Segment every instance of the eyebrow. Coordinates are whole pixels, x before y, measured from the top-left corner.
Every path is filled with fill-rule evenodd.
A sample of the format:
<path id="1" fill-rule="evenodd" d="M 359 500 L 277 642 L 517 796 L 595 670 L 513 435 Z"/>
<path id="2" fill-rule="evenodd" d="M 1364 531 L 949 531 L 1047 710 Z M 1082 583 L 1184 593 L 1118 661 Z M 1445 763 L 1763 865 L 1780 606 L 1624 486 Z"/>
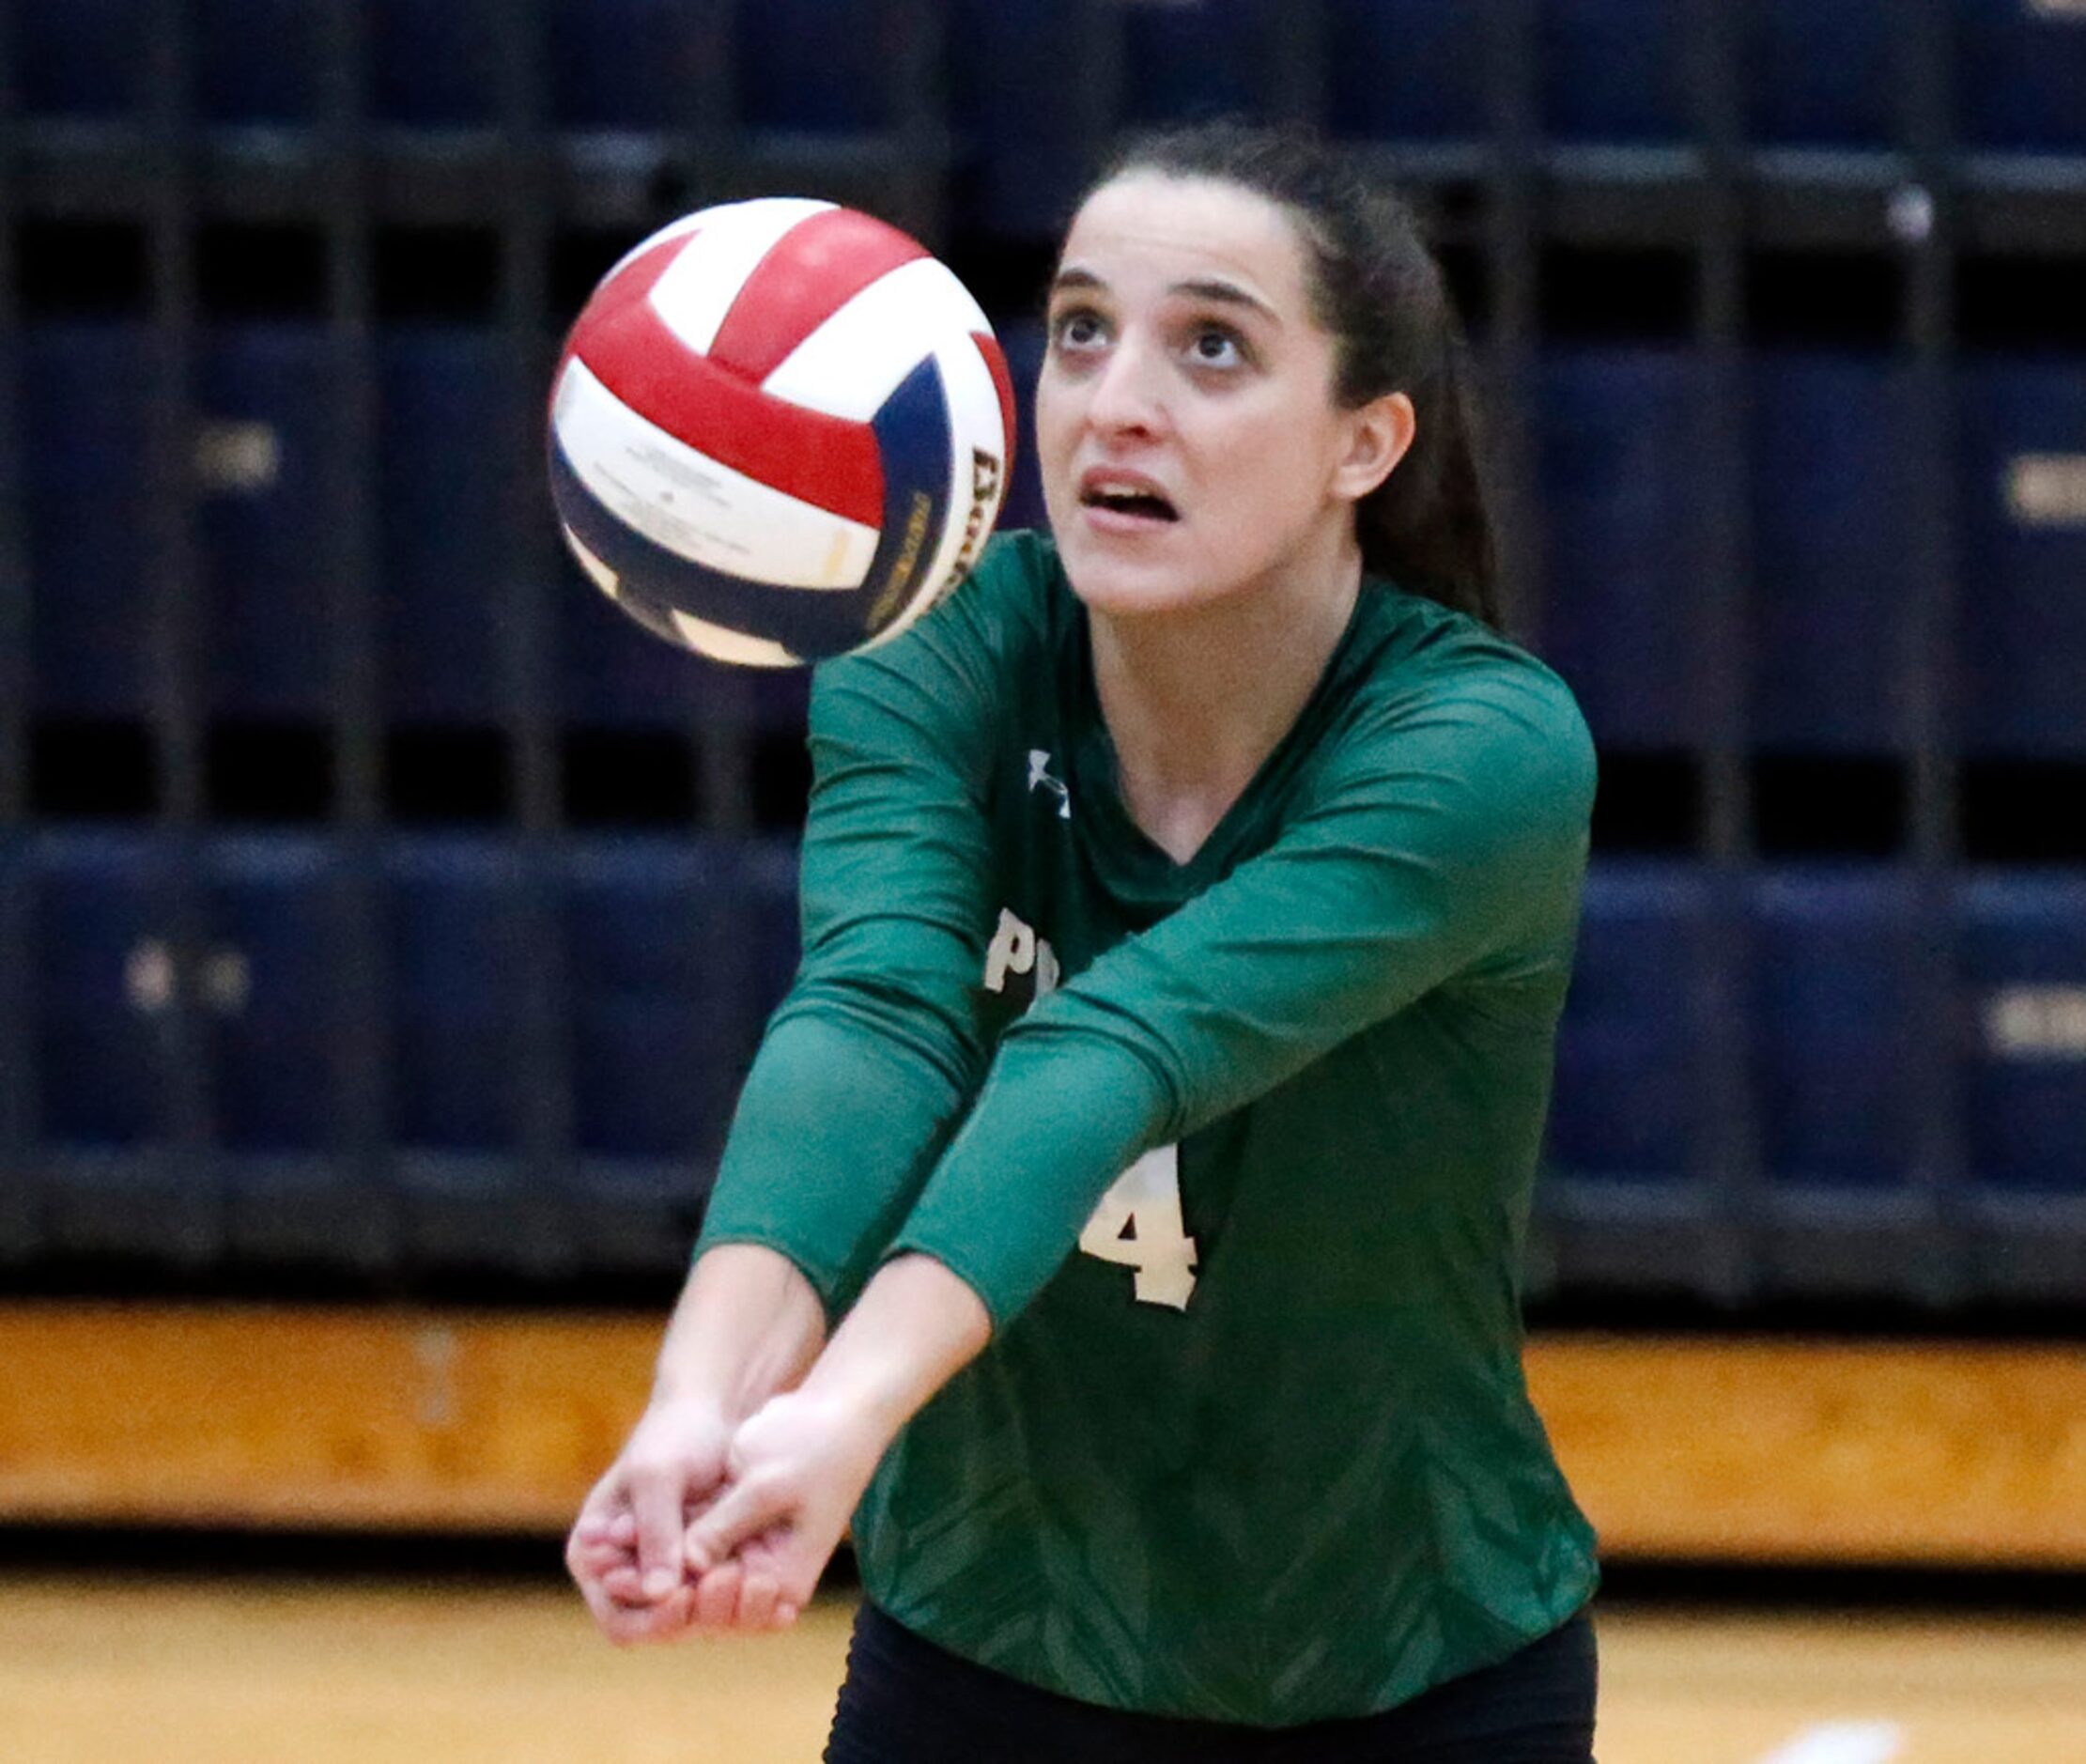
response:
<path id="1" fill-rule="evenodd" d="M 1167 293 L 1192 296 L 1217 303 L 1241 307 L 1259 313 L 1278 327 L 1282 322 L 1280 316 L 1268 303 L 1237 284 L 1218 278 L 1195 278 L 1171 285 Z M 1052 298 L 1064 289 L 1105 289 L 1107 286 L 1104 280 L 1089 271 L 1074 267 L 1060 271 L 1052 283 L 1049 292 Z"/>

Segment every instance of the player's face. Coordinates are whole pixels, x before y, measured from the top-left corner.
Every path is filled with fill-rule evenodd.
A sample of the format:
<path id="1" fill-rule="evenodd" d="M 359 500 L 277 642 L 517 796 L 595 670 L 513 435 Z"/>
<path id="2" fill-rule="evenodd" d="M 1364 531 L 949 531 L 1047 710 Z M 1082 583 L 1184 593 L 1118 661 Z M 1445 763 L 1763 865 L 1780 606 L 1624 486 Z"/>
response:
<path id="1" fill-rule="evenodd" d="M 1050 298 L 1048 350 L 1037 392 L 1038 450 L 1048 515 L 1071 584 L 1090 608 L 1123 616 L 1181 611 L 1290 580 L 1300 560 L 1334 560 L 1352 547 L 1352 416 L 1333 402 L 1337 345 L 1312 313 L 1304 244 L 1286 210 L 1259 194 L 1227 182 L 1132 173 L 1090 195 L 1070 228 Z"/>

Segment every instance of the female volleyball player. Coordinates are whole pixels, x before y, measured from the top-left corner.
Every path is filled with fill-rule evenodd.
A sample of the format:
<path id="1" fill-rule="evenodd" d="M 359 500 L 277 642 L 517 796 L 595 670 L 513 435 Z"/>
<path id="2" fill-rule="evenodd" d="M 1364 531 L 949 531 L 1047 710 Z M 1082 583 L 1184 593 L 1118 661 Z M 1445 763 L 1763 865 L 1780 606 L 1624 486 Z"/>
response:
<path id="1" fill-rule="evenodd" d="M 567 1558 L 603 1628 L 621 1641 L 791 1620 L 852 1518 L 865 1594 L 828 1756 L 835 1760 L 1270 1758 L 1584 1762 L 1592 1756 L 1594 1549 L 1523 1388 L 1516 1277 L 1575 927 L 1595 771 L 1584 726 L 1564 685 L 1493 628 L 1491 533 L 1474 464 L 1460 334 L 1439 272 L 1404 209 L 1309 141 L 1218 127 L 1148 143 L 1101 181 L 1071 224 L 1052 290 L 1036 435 L 1053 534 L 996 541 L 971 582 L 902 641 L 820 671 L 811 727 L 817 779 L 803 854 L 804 966 L 750 1073 L 651 1408 L 576 1525 Z"/>

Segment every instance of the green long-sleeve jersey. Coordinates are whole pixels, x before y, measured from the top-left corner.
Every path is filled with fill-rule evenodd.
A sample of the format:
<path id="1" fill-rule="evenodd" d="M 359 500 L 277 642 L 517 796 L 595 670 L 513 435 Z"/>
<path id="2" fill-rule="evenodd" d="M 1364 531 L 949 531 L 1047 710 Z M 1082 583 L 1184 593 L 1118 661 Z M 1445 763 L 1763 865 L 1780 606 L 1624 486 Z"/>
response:
<path id="1" fill-rule="evenodd" d="M 883 1256 L 915 1250 L 940 1259 L 980 1292 L 995 1323 L 991 1344 L 911 1422 L 884 1460 L 854 1522 L 865 1590 L 896 1619 L 956 1653 L 1030 1682 L 1105 1706 L 1271 1725 L 1372 1712 L 1502 1658 L 1567 1619 L 1594 1589 L 1594 1549 L 1524 1389 L 1517 1274 L 1577 920 L 1594 777 L 1592 748 L 1568 689 L 1528 654 L 1459 612 L 1371 580 L 1301 717 L 1193 859 L 1177 864 L 1129 816 L 1094 687 L 1087 620 L 1044 537 L 996 538 L 970 581 L 903 639 L 819 670 L 811 721 L 815 781 L 802 859 L 804 961 L 744 1087 L 702 1241 L 765 1243 L 797 1263 L 837 1314 Z"/>

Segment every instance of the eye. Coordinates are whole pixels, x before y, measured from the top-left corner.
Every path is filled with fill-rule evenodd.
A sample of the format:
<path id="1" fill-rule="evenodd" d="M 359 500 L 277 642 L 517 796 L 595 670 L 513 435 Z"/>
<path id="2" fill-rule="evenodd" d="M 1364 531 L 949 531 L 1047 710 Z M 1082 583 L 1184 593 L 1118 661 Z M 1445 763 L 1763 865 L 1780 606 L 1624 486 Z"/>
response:
<path id="1" fill-rule="evenodd" d="M 1204 325 L 1197 329 L 1191 341 L 1190 354 L 1197 366 L 1230 367 L 1244 364 L 1246 358 L 1242 339 L 1229 328 L 1218 325 Z"/>
<path id="2" fill-rule="evenodd" d="M 1050 334 L 1053 346 L 1060 349 L 1080 350 L 1094 347 L 1105 339 L 1105 330 L 1100 316 L 1090 308 L 1074 307 L 1060 311 L 1051 320 Z"/>

